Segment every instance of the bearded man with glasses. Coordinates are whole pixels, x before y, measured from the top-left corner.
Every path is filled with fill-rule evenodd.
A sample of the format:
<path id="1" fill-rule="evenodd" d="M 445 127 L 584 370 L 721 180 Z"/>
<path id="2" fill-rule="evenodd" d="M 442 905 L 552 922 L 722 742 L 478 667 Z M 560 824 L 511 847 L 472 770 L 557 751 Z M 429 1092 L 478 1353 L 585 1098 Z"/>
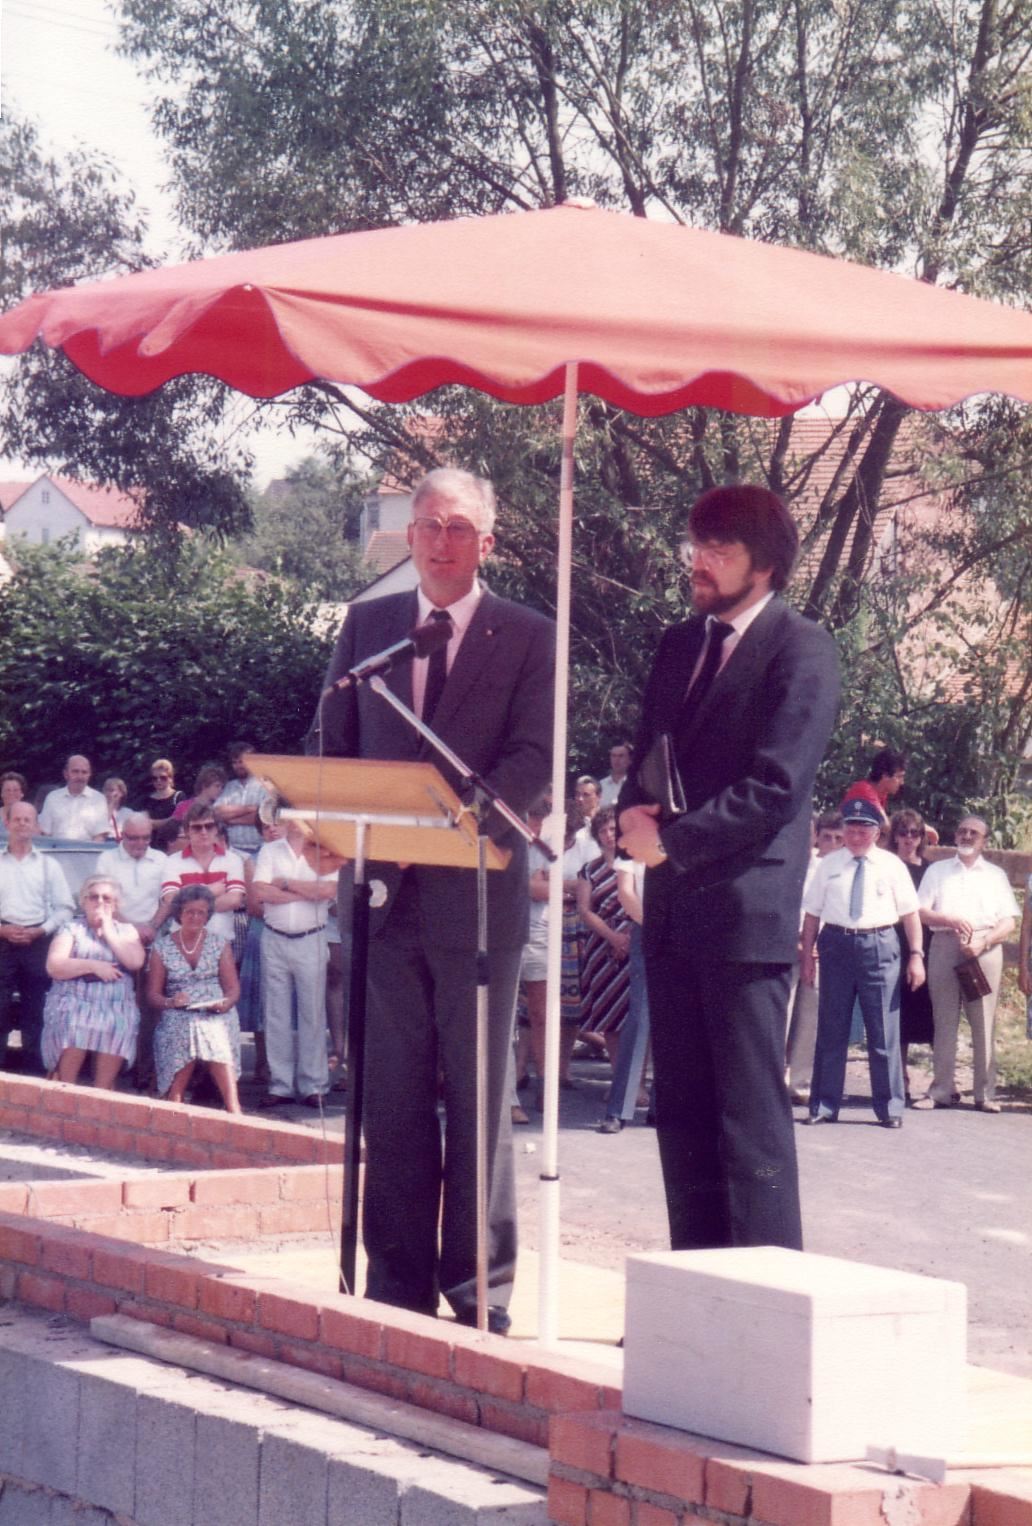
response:
<path id="1" fill-rule="evenodd" d="M 369 1263 L 367 1297 L 434 1316 L 441 1292 L 460 1322 L 476 1323 L 475 1093 L 476 881 L 473 870 L 373 864 L 369 874 L 387 887 L 383 904 L 371 910 L 364 1124 L 367 1150 L 362 1232 Z M 517 811 L 523 812 L 542 791 L 550 775 L 554 648 L 553 625 L 539 613 L 497 597 L 482 585 L 477 573 L 494 546 L 495 496 L 490 482 L 463 471 L 442 468 L 427 475 L 413 493 L 408 542 L 419 583 L 417 590 L 354 605 L 349 612 L 327 673 L 327 685 L 431 618 L 448 622 L 447 646 L 389 673 L 388 686 Z M 512 855 L 507 869 L 488 874 L 488 1238 L 489 1326 L 496 1333 L 506 1333 L 516 1254 L 515 1198 L 507 1073 L 520 962 L 528 934 L 526 844 L 496 819 L 488 830 Z M 328 755 L 401 761 L 427 759 L 450 771 L 386 701 L 364 686 L 335 691 L 319 708 L 308 749 Z M 440 1069 L 446 1116 L 443 1142 L 437 1108 Z"/>

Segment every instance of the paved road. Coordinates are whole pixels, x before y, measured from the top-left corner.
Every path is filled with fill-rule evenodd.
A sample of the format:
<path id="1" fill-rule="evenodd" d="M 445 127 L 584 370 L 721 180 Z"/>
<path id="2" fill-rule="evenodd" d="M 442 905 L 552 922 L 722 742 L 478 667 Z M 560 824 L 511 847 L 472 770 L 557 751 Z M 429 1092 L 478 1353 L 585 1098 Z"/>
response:
<path id="1" fill-rule="evenodd" d="M 850 1059 L 847 1087 L 851 1094 L 835 1127 L 797 1129 L 806 1245 L 808 1250 L 961 1281 L 969 1288 L 969 1361 L 1032 1378 L 1032 1104 L 1006 1104 L 1001 1116 L 975 1114 L 970 1105 L 950 1111 L 908 1112 L 901 1131 L 874 1127 L 864 1061 Z M 612 1137 L 595 1133 L 608 1082 L 606 1065 L 580 1061 L 574 1065 L 577 1090 L 561 1094 L 560 1171 L 561 1252 L 570 1259 L 620 1269 L 629 1252 L 668 1249 L 655 1131 L 638 1124 Z M 532 1250 L 539 1245 L 540 1118 L 533 1112 L 531 1126 L 515 1129 L 521 1239 Z M 311 1112 L 298 1106 L 279 1115 L 318 1127 Z M 342 1127 L 341 1102 L 334 1097 L 326 1119 L 331 1129 Z M 915 1094 L 925 1090 L 919 1073 L 914 1074 Z"/>
<path id="2" fill-rule="evenodd" d="M 852 1096 L 835 1127 L 797 1129 L 806 1249 L 960 1281 L 969 1289 L 969 1361 L 1032 1378 L 1032 1106 L 1014 1104 L 998 1116 L 976 1114 L 970 1106 L 944 1111 L 908 1113 L 901 1131 L 874 1127 L 864 1065 L 850 1062 Z M 588 1063 L 575 1066 L 579 1090 L 562 1094 L 560 1148 L 562 1249 L 574 1258 L 618 1268 L 628 1252 L 667 1249 L 665 1213 L 654 1130 L 637 1125 L 611 1137 L 594 1133 L 607 1085 L 607 1067 Z M 537 1247 L 540 1126 L 533 1113 L 531 1127 L 516 1130 L 521 1235 L 528 1246 Z"/>

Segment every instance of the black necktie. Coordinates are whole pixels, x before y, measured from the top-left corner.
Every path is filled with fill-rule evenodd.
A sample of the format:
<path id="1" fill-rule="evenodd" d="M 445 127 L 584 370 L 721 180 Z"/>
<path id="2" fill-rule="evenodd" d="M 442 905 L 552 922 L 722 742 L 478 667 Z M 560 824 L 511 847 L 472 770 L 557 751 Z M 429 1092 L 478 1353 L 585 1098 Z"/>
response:
<path id="1" fill-rule="evenodd" d="M 678 719 L 678 729 L 682 728 L 698 709 L 710 687 L 719 668 L 723 643 L 732 633 L 733 627 L 725 622 L 712 618 L 707 621 L 706 639 L 702 663 L 697 675 L 687 694 Z"/>
<path id="2" fill-rule="evenodd" d="M 447 675 L 447 643 L 443 643 L 431 653 L 428 663 L 421 718 L 428 725 L 431 721 L 445 686 Z M 448 610 L 433 610 L 430 617 L 431 621 L 446 622 L 450 628 L 452 623 Z"/>

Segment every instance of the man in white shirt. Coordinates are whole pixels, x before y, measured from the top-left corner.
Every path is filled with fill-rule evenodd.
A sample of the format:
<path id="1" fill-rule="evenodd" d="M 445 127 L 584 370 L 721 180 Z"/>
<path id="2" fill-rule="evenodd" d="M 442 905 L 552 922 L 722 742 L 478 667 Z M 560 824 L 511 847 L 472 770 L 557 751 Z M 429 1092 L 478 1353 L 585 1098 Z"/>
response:
<path id="1" fill-rule="evenodd" d="M 627 741 L 621 741 L 610 748 L 609 754 L 611 773 L 600 781 L 600 803 L 603 807 L 616 804 L 620 791 L 629 771 L 633 753 L 633 745 Z"/>
<path id="2" fill-rule="evenodd" d="M 961 1010 L 966 1016 L 972 1033 L 974 1108 L 995 1114 L 1001 1110 L 995 1099 L 994 1023 L 1003 963 L 1002 945 L 1012 932 L 1020 909 L 1005 873 L 982 857 L 989 830 L 984 820 L 974 815 L 963 818 L 955 831 L 957 855 L 928 865 L 918 889 L 921 919 L 932 931 L 928 976 L 934 1017 L 933 1082 L 928 1096 L 914 1104 L 919 1108 L 954 1106 L 959 1099 L 955 1090 L 955 1063 Z M 957 964 L 975 958 L 989 988 L 985 995 L 965 999 L 956 971 Z"/>
<path id="3" fill-rule="evenodd" d="M 876 846 L 882 818 L 877 807 L 865 799 L 851 799 L 843 807 L 845 846 L 821 859 L 804 894 L 800 981 L 813 986 L 816 977 L 815 942 L 821 955 L 817 1037 L 810 1094 L 808 1123 L 836 1122 L 842 1101 L 854 1000 L 859 1000 L 866 1033 L 873 1108 L 881 1127 L 900 1128 L 905 1107 L 905 1085 L 899 1046 L 900 952 L 895 923 L 902 921 L 909 949 L 907 980 L 912 990 L 925 982 L 918 900 L 909 873 L 899 857 Z"/>
<path id="4" fill-rule="evenodd" d="M 39 819 L 39 830 L 45 835 L 72 840 L 90 840 L 105 833 L 107 824 L 107 809 L 103 794 L 90 787 L 91 764 L 84 755 L 70 755 L 62 772 L 66 782 L 65 786 L 49 793 L 45 799 Z"/>
<path id="5" fill-rule="evenodd" d="M 216 818 L 225 828 L 229 847 L 238 854 L 256 855 L 263 845 L 258 822 L 258 808 L 267 797 L 268 792 L 258 779 L 250 774 L 244 760 L 245 754 L 254 751 L 254 744 L 247 741 L 233 742 L 227 752 L 233 776 L 225 785 L 215 801 L 214 810 Z"/>
<path id="6" fill-rule="evenodd" d="M 19 801 L 10 808 L 8 842 L 0 852 L 0 1065 L 4 1060 L 7 1040 L 13 1021 L 13 997 L 16 990 L 20 998 L 19 1023 L 22 1039 L 23 1064 L 34 1073 L 43 1073 L 39 1047 L 45 995 L 50 983 L 45 967 L 52 934 L 72 917 L 74 906 L 65 875 L 57 860 L 34 845 L 33 839 L 38 827 L 36 810 L 29 802 Z"/>
<path id="7" fill-rule="evenodd" d="M 291 820 L 282 839 L 264 843 L 257 857 L 253 890 L 264 911 L 261 960 L 266 1051 L 270 1075 L 269 1090 L 262 1106 L 279 1106 L 292 1100 L 295 1093 L 306 1106 L 318 1108 L 329 1089 L 327 1058 L 325 991 L 328 952 L 325 931 L 329 903 L 337 894 L 337 873 L 317 874 L 302 855 L 307 842 L 300 827 Z M 297 1005 L 297 1034 L 291 1030 L 294 999 Z"/>
<path id="8" fill-rule="evenodd" d="M 157 932 L 170 913 L 171 899 L 161 902 L 161 891 L 168 861 L 166 855 L 151 847 L 153 824 L 147 812 L 136 812 L 129 815 L 123 824 L 121 840 L 115 849 L 102 852 L 98 857 L 96 869 L 110 877 L 120 888 L 120 921 L 131 922 L 146 950 L 152 944 Z M 153 1036 L 159 1013 L 143 1000 L 143 988 L 146 976 L 146 963 L 137 974 L 137 996 L 141 1019 L 133 1077 L 138 1088 L 147 1088 L 153 1071 Z"/>

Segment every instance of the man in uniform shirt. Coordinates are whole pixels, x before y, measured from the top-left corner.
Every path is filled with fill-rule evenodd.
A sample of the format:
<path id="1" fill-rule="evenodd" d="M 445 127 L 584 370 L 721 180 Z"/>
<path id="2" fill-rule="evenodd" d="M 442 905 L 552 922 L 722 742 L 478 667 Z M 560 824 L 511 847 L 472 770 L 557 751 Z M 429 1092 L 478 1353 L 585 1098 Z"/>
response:
<path id="1" fill-rule="evenodd" d="M 981 856 L 989 833 L 985 820 L 974 815 L 963 818 L 955 831 L 957 855 L 928 865 L 918 890 L 922 921 L 932 930 L 928 977 L 934 1017 L 933 1082 L 928 1096 L 917 1101 L 915 1107 L 951 1107 L 958 1100 L 954 1088 L 955 1063 L 961 1009 L 967 1017 L 972 1036 L 974 1105 L 977 1110 L 993 1113 L 1001 1111 L 995 1097 L 994 1021 L 1002 972 L 1002 944 L 1011 934 L 1020 911 L 1005 872 Z M 989 989 L 986 994 L 971 998 L 964 997 L 955 966 L 976 957 Z"/>
<path id="2" fill-rule="evenodd" d="M 318 1107 L 329 1088 L 327 1060 L 325 991 L 328 952 L 325 933 L 328 905 L 337 892 L 337 873 L 317 874 L 302 854 L 307 840 L 296 822 L 288 821 L 283 838 L 263 844 L 255 864 L 254 893 L 263 906 L 264 922 L 261 951 L 262 995 L 267 1060 L 270 1074 L 269 1091 L 263 1105 L 288 1103 L 296 1092 L 306 1106 Z M 297 1004 L 297 1041 L 291 1027 L 294 997 Z"/>
<path id="3" fill-rule="evenodd" d="M 39 829 L 44 835 L 73 840 L 91 840 L 105 832 L 107 824 L 107 806 L 103 794 L 90 787 L 91 767 L 89 760 L 83 755 L 70 755 L 62 772 L 66 782 L 65 786 L 48 793 L 39 816 Z"/>
<path id="4" fill-rule="evenodd" d="M 913 990 L 925 982 L 918 898 L 905 865 L 897 855 L 875 846 L 882 825 L 880 808 L 866 799 L 854 798 L 843 803 L 845 845 L 819 862 L 804 895 L 800 969 L 800 982 L 813 986 L 815 978 L 815 941 L 821 955 L 817 1037 L 810 1094 L 809 1124 L 836 1122 L 842 1100 L 854 1000 L 859 1000 L 866 1032 L 873 1107 L 879 1123 L 886 1128 L 900 1128 L 905 1107 L 905 1085 L 899 1045 L 900 952 L 895 923 L 902 921 L 909 951 L 906 979 Z"/>
<path id="5" fill-rule="evenodd" d="M 32 843 L 38 826 L 36 808 L 22 800 L 10 808 L 8 842 L 0 853 L 0 1064 L 14 1019 L 13 998 L 16 990 L 20 998 L 19 1022 L 24 1062 L 31 1071 L 42 1073 L 39 1045 L 45 996 L 49 985 L 46 962 L 51 937 L 73 914 L 73 901 L 61 864 Z"/>

